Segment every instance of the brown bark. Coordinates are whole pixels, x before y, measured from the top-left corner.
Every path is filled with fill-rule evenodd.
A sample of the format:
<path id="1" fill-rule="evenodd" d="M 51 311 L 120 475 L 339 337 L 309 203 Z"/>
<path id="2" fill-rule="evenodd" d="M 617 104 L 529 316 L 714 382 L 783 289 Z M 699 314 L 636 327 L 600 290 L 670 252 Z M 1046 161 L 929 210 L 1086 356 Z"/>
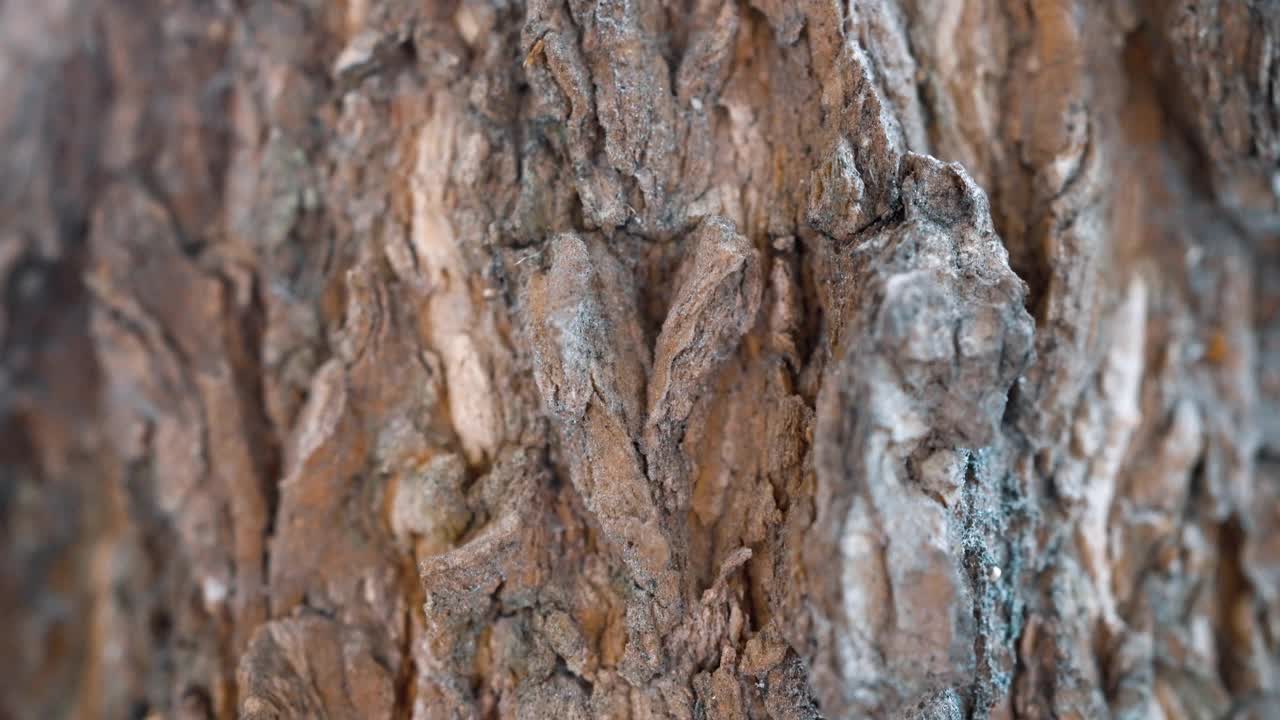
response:
<path id="1" fill-rule="evenodd" d="M 1265 718 L 1280 708 L 1280 7 L 1276 1 L 621 0 L 341 0 L 0 0 L 0 535 L 0 627 L 15 647 L 0 664 L 0 717 L 811 718 Z"/>

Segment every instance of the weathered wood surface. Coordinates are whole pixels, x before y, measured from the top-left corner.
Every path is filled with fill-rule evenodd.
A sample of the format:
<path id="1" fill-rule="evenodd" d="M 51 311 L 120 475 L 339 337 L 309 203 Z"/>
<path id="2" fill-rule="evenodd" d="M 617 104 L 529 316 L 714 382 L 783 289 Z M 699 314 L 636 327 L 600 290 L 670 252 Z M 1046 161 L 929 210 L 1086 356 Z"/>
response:
<path id="1" fill-rule="evenodd" d="M 1267 718 L 1280 706 L 1280 4 L 1272 0 L 865 0 L 529 0 L 525 3 L 442 0 L 0 0 L 0 638 L 0 718 L 561 718 Z"/>

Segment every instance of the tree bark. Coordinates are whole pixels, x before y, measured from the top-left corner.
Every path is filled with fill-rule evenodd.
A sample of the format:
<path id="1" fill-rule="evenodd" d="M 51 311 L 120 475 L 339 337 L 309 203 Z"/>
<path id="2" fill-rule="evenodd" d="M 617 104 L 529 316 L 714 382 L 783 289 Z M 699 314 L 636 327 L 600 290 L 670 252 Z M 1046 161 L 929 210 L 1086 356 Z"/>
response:
<path id="1" fill-rule="evenodd" d="M 528 0 L 522 3 L 473 0 L 0 0 L 0 535 L 0 627 L 16 648 L 0 661 L 0 717 L 211 718 L 1265 718 L 1280 708 L 1280 9 L 1276 0 L 966 0 Z"/>

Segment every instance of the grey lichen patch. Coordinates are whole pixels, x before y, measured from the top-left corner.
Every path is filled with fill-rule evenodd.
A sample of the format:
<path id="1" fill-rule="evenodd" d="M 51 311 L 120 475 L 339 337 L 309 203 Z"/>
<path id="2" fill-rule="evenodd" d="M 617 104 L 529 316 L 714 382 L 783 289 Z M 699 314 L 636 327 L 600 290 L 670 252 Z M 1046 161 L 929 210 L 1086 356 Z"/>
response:
<path id="1" fill-rule="evenodd" d="M 640 400 L 649 362 L 637 316 L 629 303 L 634 292 L 624 270 L 596 237 L 585 240 L 577 234 L 565 234 L 551 240 L 545 252 L 549 266 L 547 273 L 530 279 L 526 303 L 537 325 L 532 339 L 535 346 L 535 376 L 548 410 L 564 422 L 579 422 L 595 394 L 620 418 L 623 426 L 633 433 L 641 420 Z"/>
<path id="2" fill-rule="evenodd" d="M 966 448 L 978 448 L 996 441 L 1009 387 L 1032 359 L 1032 321 L 1023 306 L 1026 288 L 1007 266 L 1007 255 L 992 228 L 986 198 L 960 167 L 908 153 L 901 164 L 902 215 L 861 238 L 853 251 L 859 298 L 853 303 L 839 362 L 830 369 L 820 397 L 816 443 L 820 503 L 812 563 L 821 563 L 818 546 L 839 552 L 843 569 L 814 606 L 820 616 L 835 626 L 833 669 L 840 679 L 823 697 L 874 712 L 889 711 L 940 684 L 972 682 L 979 658 L 974 654 L 986 610 L 974 611 L 983 588 L 972 586 L 964 565 L 966 540 L 962 517 L 946 511 L 960 493 Z M 912 471 L 908 461 L 917 451 L 922 455 Z M 921 485 L 906 482 L 914 473 Z"/>
<path id="3" fill-rule="evenodd" d="M 895 720 L 962 720 L 965 716 L 965 710 L 960 697 L 953 688 L 948 688 L 930 694 L 916 704 L 905 709 L 895 716 Z"/>

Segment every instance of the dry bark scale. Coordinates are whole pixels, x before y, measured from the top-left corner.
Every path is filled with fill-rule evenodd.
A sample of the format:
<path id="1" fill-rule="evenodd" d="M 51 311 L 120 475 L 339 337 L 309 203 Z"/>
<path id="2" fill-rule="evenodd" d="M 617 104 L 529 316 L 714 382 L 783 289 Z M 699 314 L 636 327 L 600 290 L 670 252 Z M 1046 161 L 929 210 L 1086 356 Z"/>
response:
<path id="1" fill-rule="evenodd" d="M 1280 714 L 1280 2 L 1258 0 L 0 0 L 0 638 L 0 718 L 1037 718 L 1266 718 Z"/>

